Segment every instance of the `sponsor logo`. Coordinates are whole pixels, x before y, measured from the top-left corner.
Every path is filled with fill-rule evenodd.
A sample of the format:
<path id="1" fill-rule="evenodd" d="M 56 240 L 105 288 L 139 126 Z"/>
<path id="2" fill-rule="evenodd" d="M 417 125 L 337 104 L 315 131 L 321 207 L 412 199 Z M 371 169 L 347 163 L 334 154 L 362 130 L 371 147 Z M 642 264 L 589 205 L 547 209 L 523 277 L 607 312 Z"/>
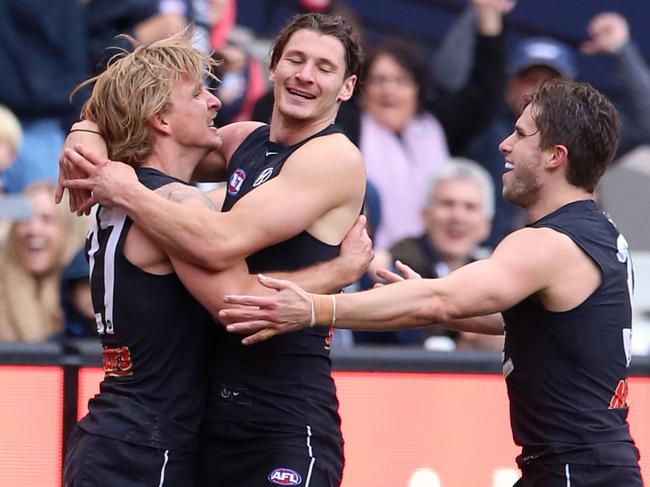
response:
<path id="1" fill-rule="evenodd" d="M 269 179 L 273 172 L 274 167 L 267 167 L 262 171 L 256 179 L 253 184 L 253 187 L 256 187 L 267 181 Z"/>
<path id="2" fill-rule="evenodd" d="M 237 195 L 240 190 L 243 183 L 246 177 L 246 173 L 241 169 L 237 169 L 231 176 L 228 182 L 228 186 L 227 190 L 229 195 Z"/>
<path id="3" fill-rule="evenodd" d="M 266 157 L 268 157 L 272 155 L 276 155 L 279 153 L 274 151 L 269 151 L 267 150 L 265 154 Z"/>
<path id="4" fill-rule="evenodd" d="M 132 368 L 133 364 L 132 363 L 130 351 L 127 346 L 115 348 L 111 348 L 104 346 L 102 355 L 103 361 L 103 368 L 105 376 L 118 377 L 133 375 Z"/>
<path id="5" fill-rule="evenodd" d="M 278 485 L 295 486 L 301 484 L 302 480 L 301 476 L 295 471 L 287 468 L 277 468 L 268 474 L 268 479 L 270 482 Z"/>

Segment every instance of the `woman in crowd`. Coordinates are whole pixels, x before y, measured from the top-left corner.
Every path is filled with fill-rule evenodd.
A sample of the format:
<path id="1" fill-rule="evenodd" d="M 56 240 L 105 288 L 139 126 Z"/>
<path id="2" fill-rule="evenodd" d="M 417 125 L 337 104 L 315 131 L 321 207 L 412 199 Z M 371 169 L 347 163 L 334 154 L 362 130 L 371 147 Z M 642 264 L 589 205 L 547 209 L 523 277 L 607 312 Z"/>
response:
<path id="1" fill-rule="evenodd" d="M 8 239 L 4 247 L 0 249 L 0 341 L 41 341 L 54 337 L 62 331 L 63 319 L 60 303 L 60 280 L 62 270 L 83 243 L 87 220 L 77 218 L 68 211 L 67 204 L 55 205 L 54 200 L 55 183 L 37 182 L 25 189 L 24 194 L 30 198 L 32 203 L 32 216 L 27 220 L 14 222 L 10 229 Z"/>

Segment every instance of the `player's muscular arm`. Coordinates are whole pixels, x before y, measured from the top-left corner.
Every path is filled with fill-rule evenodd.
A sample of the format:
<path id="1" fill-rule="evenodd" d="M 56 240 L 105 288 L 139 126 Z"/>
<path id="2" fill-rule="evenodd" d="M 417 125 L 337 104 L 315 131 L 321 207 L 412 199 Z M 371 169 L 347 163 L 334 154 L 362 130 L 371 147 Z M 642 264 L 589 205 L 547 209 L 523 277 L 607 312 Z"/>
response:
<path id="1" fill-rule="evenodd" d="M 337 323 L 343 319 L 342 326 L 350 325 L 355 328 L 378 329 L 400 328 L 410 323 L 441 323 L 500 312 L 511 307 L 536 292 L 541 297 L 548 295 L 557 280 L 562 280 L 568 263 L 567 247 L 576 245 L 565 242 L 565 237 L 551 229 L 535 229 L 529 228 L 518 231 L 505 238 L 490 258 L 464 266 L 443 279 L 412 281 L 407 281 L 376 290 L 368 293 L 356 303 L 349 300 L 350 296 L 341 296 L 337 301 Z M 465 328 L 462 321 L 456 321 L 456 329 L 467 331 L 479 331 L 472 328 L 474 321 L 465 321 Z M 381 310 L 372 310 L 372 306 L 378 306 L 378 302 L 383 302 Z M 492 325 L 496 334 L 499 325 L 495 319 Z M 350 312 L 349 322 L 345 317 Z M 485 333 L 490 330 L 480 330 Z"/>
<path id="2" fill-rule="evenodd" d="M 345 294 L 336 297 L 336 327 L 371 331 L 390 330 L 440 323 L 501 312 L 537 292 L 542 299 L 552 294 L 557 298 L 561 293 L 554 291 L 556 281 L 564 281 L 569 261 L 580 257 L 575 254 L 577 247 L 562 235 L 550 229 L 522 229 L 505 238 L 490 258 L 467 265 L 442 279 L 420 279 L 406 280 L 361 293 Z M 289 282 L 262 278 L 262 283 L 280 292 L 271 297 L 229 296 L 226 301 L 233 304 L 260 307 L 244 310 L 228 309 L 219 316 L 231 322 L 241 323 L 228 330 L 249 333 L 265 328 L 261 333 L 266 338 L 275 334 L 297 330 L 310 322 L 310 301 L 307 294 Z M 456 321 L 455 329 L 494 334 L 500 333 L 498 319 L 488 320 L 485 328 L 477 330 L 475 321 Z M 330 299 L 326 296 L 315 296 L 315 299 Z"/>
<path id="3" fill-rule="evenodd" d="M 360 217 L 342 243 L 341 255 L 333 260 L 295 271 L 283 273 L 270 273 L 269 275 L 279 278 L 289 279 L 312 292 L 335 292 L 354 281 L 364 272 L 372 258 L 371 242 L 365 229 L 365 217 Z M 226 293 L 269 294 L 269 290 L 261 285 L 256 278 L 248 273 L 248 268 L 243 260 L 232 267 L 223 271 L 211 271 L 189 263 L 180 256 L 169 254 L 173 267 L 186 287 L 211 313 L 216 314 L 223 306 L 223 297 Z M 170 184 L 155 191 L 164 198 L 178 202 L 193 208 L 209 207 L 213 204 L 206 196 L 195 188 L 180 184 Z"/>
<path id="4" fill-rule="evenodd" d="M 339 134 L 313 140 L 297 151 L 288 159 L 281 173 L 245 196 L 228 212 L 222 215 L 221 223 L 210 229 L 221 237 L 217 246 L 207 250 L 222 262 L 236 260 L 275 243 L 288 239 L 304 230 L 308 230 L 319 238 L 331 244 L 338 244 L 360 211 L 365 183 L 365 174 L 362 157 L 356 148 L 345 138 Z M 341 224 L 342 218 L 329 227 L 337 229 L 326 237 L 313 233 L 322 230 L 321 221 L 330 217 L 334 220 L 342 215 L 347 223 Z"/>
<path id="5" fill-rule="evenodd" d="M 187 256 L 187 260 L 206 268 L 221 270 L 231 267 L 246 256 L 268 246 L 285 240 L 308 228 L 322 216 L 334 209 L 348 206 L 352 216 L 349 226 L 359 212 L 365 181 L 362 157 L 349 141 L 338 135 L 326 137 L 330 143 L 322 145 L 326 140 L 314 140 L 297 151 L 289 158 L 280 174 L 244 197 L 228 213 L 216 213 L 204 207 L 190 208 L 164 198 L 137 184 L 130 193 L 116 202 L 157 241 L 171 253 Z M 344 236 L 343 230 L 338 240 Z"/>
<path id="6" fill-rule="evenodd" d="M 216 213 L 205 207 L 190 208 L 150 191 L 136 181 L 135 174 L 129 174 L 117 163 L 110 161 L 98 161 L 99 166 L 90 163 L 83 156 L 93 158 L 92 154 L 66 151 L 66 155 L 90 175 L 88 179 L 67 182 L 66 186 L 92 190 L 102 204 L 121 206 L 144 231 L 170 253 L 182 255 L 189 261 L 206 268 L 221 270 L 231 267 L 246 256 L 256 251 L 289 238 L 308 228 L 324 215 L 333 210 L 345 209 L 352 215 L 334 243 L 339 242 L 361 207 L 365 176 L 362 158 L 357 149 L 343 136 L 337 134 L 313 140 L 297 151 L 289 158 L 280 174 L 242 198 L 229 213 Z"/>
<path id="7" fill-rule="evenodd" d="M 167 199 L 181 203 L 185 203 L 189 201 L 195 201 L 199 203 L 213 211 L 217 210 L 211 199 L 207 195 L 196 189 L 182 185 L 170 184 L 159 189 L 158 193 L 162 195 Z"/>
<path id="8" fill-rule="evenodd" d="M 119 202 L 131 201 L 139 195 L 145 199 L 148 192 L 137 180 L 133 172 L 126 171 L 120 162 L 108 160 L 106 144 L 97 124 L 89 120 L 84 120 L 73 125 L 73 131 L 68 135 L 60 159 L 60 170 L 56 198 L 60 202 L 64 188 L 68 188 L 70 192 L 71 210 L 88 213 L 94 204 L 101 203 L 107 206 L 125 206 Z M 262 124 L 255 122 L 243 122 L 222 127 L 219 132 L 222 136 L 222 144 L 218 149 L 206 154 L 196 170 L 200 180 L 222 180 L 226 169 L 226 162 L 246 135 Z M 145 222 L 141 222 L 130 216 L 146 230 Z"/>

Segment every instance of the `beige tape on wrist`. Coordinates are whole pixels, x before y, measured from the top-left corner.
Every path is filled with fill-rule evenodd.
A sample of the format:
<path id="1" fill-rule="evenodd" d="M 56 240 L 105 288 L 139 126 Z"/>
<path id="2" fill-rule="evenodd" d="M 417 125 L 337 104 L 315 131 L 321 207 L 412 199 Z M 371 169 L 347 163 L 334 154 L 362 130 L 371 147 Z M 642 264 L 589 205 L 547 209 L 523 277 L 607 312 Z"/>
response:
<path id="1" fill-rule="evenodd" d="M 310 305 L 310 320 L 309 327 L 313 327 L 316 323 L 315 307 L 314 302 L 314 295 L 310 293 L 309 295 Z"/>
<path id="2" fill-rule="evenodd" d="M 315 325 L 333 327 L 336 321 L 335 311 L 336 307 L 336 303 L 334 295 L 321 295 L 313 294 L 312 298 L 314 305 Z"/>

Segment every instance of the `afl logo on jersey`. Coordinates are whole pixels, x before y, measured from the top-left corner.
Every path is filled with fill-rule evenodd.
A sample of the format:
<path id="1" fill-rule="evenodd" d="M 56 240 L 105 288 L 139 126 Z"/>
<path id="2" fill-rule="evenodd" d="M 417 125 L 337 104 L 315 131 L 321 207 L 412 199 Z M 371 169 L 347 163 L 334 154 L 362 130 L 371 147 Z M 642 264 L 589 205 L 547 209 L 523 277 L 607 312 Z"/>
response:
<path id="1" fill-rule="evenodd" d="M 268 475 L 268 480 L 272 483 L 279 485 L 291 486 L 295 486 L 301 484 L 302 480 L 300 474 L 291 469 L 285 468 L 277 468 Z"/>
<path id="2" fill-rule="evenodd" d="M 256 187 L 267 181 L 269 179 L 273 172 L 274 167 L 267 167 L 262 171 L 254 182 L 252 187 Z"/>
<path id="3" fill-rule="evenodd" d="M 243 183 L 246 177 L 246 173 L 241 169 L 237 169 L 231 176 L 228 182 L 228 189 L 227 187 L 228 194 L 233 196 L 237 195 L 240 190 Z"/>

